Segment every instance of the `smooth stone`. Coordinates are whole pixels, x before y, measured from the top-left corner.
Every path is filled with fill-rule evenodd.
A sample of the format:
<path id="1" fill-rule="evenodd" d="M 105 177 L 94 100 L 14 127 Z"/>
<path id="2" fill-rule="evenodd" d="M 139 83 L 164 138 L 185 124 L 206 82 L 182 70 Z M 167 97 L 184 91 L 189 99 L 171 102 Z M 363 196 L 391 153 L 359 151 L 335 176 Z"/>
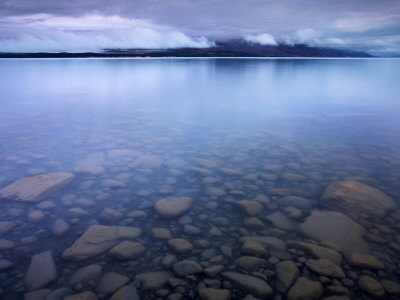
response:
<path id="1" fill-rule="evenodd" d="M 199 295 L 202 300 L 229 300 L 230 298 L 230 291 L 225 289 L 206 288 L 202 288 L 200 289 L 199 290 Z"/>
<path id="2" fill-rule="evenodd" d="M 250 229 L 256 230 L 260 230 L 265 229 L 265 225 L 264 224 L 259 218 L 255 217 L 251 217 L 249 218 L 245 218 L 244 222 L 244 226 Z"/>
<path id="3" fill-rule="evenodd" d="M 24 294 L 24 300 L 47 300 L 48 295 L 50 295 L 51 291 L 51 289 L 39 289 L 41 290 L 37 290 L 29 292 Z"/>
<path id="4" fill-rule="evenodd" d="M 345 278 L 345 275 L 343 271 L 340 267 L 329 260 L 327 259 L 319 259 L 315 260 L 311 259 L 306 262 L 306 266 L 313 271 L 321 275 L 322 275 L 330 277 Z"/>
<path id="5" fill-rule="evenodd" d="M 191 206 L 193 201 L 192 198 L 188 197 L 173 197 L 169 198 L 163 199 L 157 201 L 154 206 L 156 211 L 161 217 L 168 218 L 173 218 L 181 215 L 188 211 Z"/>
<path id="6" fill-rule="evenodd" d="M 46 174 L 27 177 L 20 179 L 0 190 L 0 198 L 3 198 L 16 201 L 31 202 L 37 202 L 43 199 L 64 187 L 73 180 L 74 176 L 73 174 L 64 172 L 58 172 L 56 173 L 52 173 Z"/>
<path id="7" fill-rule="evenodd" d="M 119 289 L 110 299 L 111 300 L 140 300 L 136 287 L 135 287 L 131 285 L 127 285 Z"/>
<path id="8" fill-rule="evenodd" d="M 139 156 L 141 153 L 139 151 L 130 149 L 110 149 L 112 150 L 108 150 L 107 153 L 108 159 L 112 160 L 119 159 L 124 159 Z"/>
<path id="9" fill-rule="evenodd" d="M 260 279 L 253 276 L 245 275 L 240 273 L 234 272 L 221 272 L 222 276 L 230 281 L 238 288 L 240 288 L 253 295 L 257 297 L 263 298 L 267 298 L 271 296 L 273 292 L 271 288 L 268 283 Z"/>
<path id="10" fill-rule="evenodd" d="M 239 176 L 243 174 L 231 168 L 226 168 L 226 167 L 224 168 L 220 168 L 219 170 L 223 173 L 230 176 Z"/>
<path id="11" fill-rule="evenodd" d="M 325 190 L 322 196 L 321 201 L 324 206 L 336 210 L 342 210 L 344 213 L 349 211 L 358 213 L 363 212 L 381 217 L 382 217 L 390 210 L 394 209 L 396 205 L 393 199 L 379 190 L 362 183 L 352 180 L 347 180 L 343 181 L 332 182 Z"/>
<path id="12" fill-rule="evenodd" d="M 277 280 L 277 287 L 280 292 L 285 292 L 292 284 L 299 274 L 299 271 L 296 265 L 291 261 L 283 261 L 281 262 L 280 262 L 275 265 L 275 269 Z"/>
<path id="13" fill-rule="evenodd" d="M 187 225 L 189 224 L 185 225 L 184 226 L 184 231 L 186 234 L 193 235 L 197 235 L 201 233 L 201 229 L 195 226 L 191 225 Z"/>
<path id="14" fill-rule="evenodd" d="M 270 202 L 270 200 L 268 196 L 261 194 L 259 194 L 253 198 L 253 201 L 257 201 L 265 205 L 269 204 Z"/>
<path id="15" fill-rule="evenodd" d="M 144 247 L 142 243 L 136 242 L 127 241 L 123 241 L 114 247 L 109 251 L 109 255 L 115 258 L 120 259 L 129 259 L 138 257 L 145 252 L 146 248 Z"/>
<path id="16" fill-rule="evenodd" d="M 156 239 L 168 240 L 172 238 L 170 230 L 166 228 L 154 228 L 152 229 L 153 237 Z"/>
<path id="17" fill-rule="evenodd" d="M 163 287 L 167 284 L 169 279 L 174 277 L 174 276 L 171 272 L 165 271 L 158 271 L 154 272 L 148 272 L 139 274 L 135 276 L 135 283 L 136 283 L 138 287 L 140 287 L 145 290 L 155 290 L 159 289 Z"/>
<path id="18" fill-rule="evenodd" d="M 206 236 L 210 238 L 221 237 L 223 234 L 220 229 L 219 230 L 216 226 L 212 226 L 208 232 L 207 232 Z"/>
<path id="19" fill-rule="evenodd" d="M 288 196 L 281 198 L 278 200 L 278 204 L 281 206 L 291 206 L 299 209 L 305 211 L 309 210 L 312 206 L 311 202 L 308 200 L 304 198 L 296 196 Z"/>
<path id="20" fill-rule="evenodd" d="M 240 243 L 244 243 L 247 241 L 255 241 L 260 243 L 263 245 L 267 246 L 267 248 L 270 248 L 274 250 L 284 250 L 286 249 L 286 245 L 283 241 L 279 239 L 274 237 L 264 236 L 246 236 L 239 238 Z"/>
<path id="21" fill-rule="evenodd" d="M 381 283 L 387 293 L 392 294 L 400 294 L 400 284 L 397 283 L 393 281 L 385 279 L 384 279 L 379 283 Z"/>
<path id="22" fill-rule="evenodd" d="M 162 267 L 166 269 L 171 269 L 173 265 L 177 262 L 177 257 L 171 254 L 166 254 L 163 258 L 161 262 Z"/>
<path id="23" fill-rule="evenodd" d="M 204 273 L 209 277 L 214 277 L 221 272 L 224 268 L 224 266 L 222 265 L 213 265 L 204 269 Z"/>
<path id="24" fill-rule="evenodd" d="M 96 300 L 98 299 L 94 293 L 89 291 L 85 291 L 87 292 L 84 292 L 68 296 L 63 299 L 64 300 Z"/>
<path id="25" fill-rule="evenodd" d="M 44 213 L 42 211 L 38 210 L 33 210 L 31 211 L 30 211 L 27 217 L 27 220 L 32 223 L 37 223 L 42 221 L 45 217 Z"/>
<path id="26" fill-rule="evenodd" d="M 50 229 L 53 235 L 57 236 L 61 236 L 65 234 L 70 228 L 70 226 L 62 219 L 59 219 L 55 220 Z"/>
<path id="27" fill-rule="evenodd" d="M 104 274 L 100 280 L 99 284 L 97 288 L 97 291 L 104 294 L 109 294 L 114 292 L 121 287 L 128 283 L 130 279 L 127 277 L 117 273 L 113 272 L 109 272 L 105 274 Z"/>
<path id="28" fill-rule="evenodd" d="M 241 200 L 236 202 L 236 205 L 243 210 L 246 214 L 250 216 L 254 216 L 258 214 L 262 210 L 262 206 L 259 202 L 250 200 Z"/>
<path id="29" fill-rule="evenodd" d="M 342 213 L 330 211 L 314 211 L 305 221 L 305 222 L 299 225 L 299 232 L 308 237 L 320 241 L 328 241 L 334 243 L 344 250 L 347 250 L 365 253 L 369 251 L 369 245 L 363 240 L 363 236 L 366 232 L 363 227 Z"/>
<path id="30" fill-rule="evenodd" d="M 203 269 L 197 262 L 190 260 L 183 260 L 178 262 L 173 265 L 173 269 L 175 273 L 176 274 L 180 277 L 187 276 L 185 275 L 190 275 L 202 272 L 204 270 Z"/>
<path id="31" fill-rule="evenodd" d="M 349 265 L 361 268 L 371 269 L 375 269 L 379 270 L 380 269 L 384 269 L 384 265 L 379 259 L 374 256 L 360 253 L 353 252 L 348 255 L 345 256 L 347 261 Z"/>
<path id="32" fill-rule="evenodd" d="M 283 210 L 290 218 L 294 219 L 298 219 L 302 216 L 302 212 L 301 210 L 291 206 L 287 206 L 289 207 L 285 207 Z"/>
<path id="33" fill-rule="evenodd" d="M 98 176 L 104 174 L 106 171 L 104 167 L 98 166 L 86 166 L 84 167 L 76 167 L 72 170 L 74 170 L 74 172 L 79 173 L 86 175 L 91 175 Z"/>
<path id="34" fill-rule="evenodd" d="M 11 249 L 15 247 L 15 243 L 13 241 L 4 239 L 0 239 L 0 250 L 6 250 Z"/>
<path id="35" fill-rule="evenodd" d="M 364 291 L 373 296 L 379 298 L 379 297 L 383 297 L 385 295 L 385 291 L 383 287 L 378 281 L 371 277 L 367 275 L 363 275 L 359 277 L 358 283 L 359 287 Z"/>
<path id="36" fill-rule="evenodd" d="M 177 239 L 172 239 L 168 240 L 168 245 L 176 252 L 181 254 L 191 252 L 193 247 L 191 243 L 188 241 L 184 239 L 176 238 Z"/>
<path id="37" fill-rule="evenodd" d="M 266 219 L 271 222 L 274 226 L 280 229 L 287 230 L 296 230 L 297 228 L 297 224 L 286 216 L 286 215 L 280 212 L 276 212 L 267 216 Z"/>
<path id="38" fill-rule="evenodd" d="M 0 222 L 0 236 L 4 235 L 11 231 L 16 225 L 16 223 L 15 222 L 7 221 L 2 221 L 4 222 Z"/>
<path id="39" fill-rule="evenodd" d="M 56 207 L 58 205 L 52 201 L 48 200 L 44 200 L 46 201 L 43 201 L 37 204 L 36 207 L 40 209 L 52 209 Z"/>
<path id="40" fill-rule="evenodd" d="M 266 263 L 267 262 L 263 259 L 257 257 L 251 256 L 241 256 L 234 261 L 235 265 L 242 269 L 247 271 L 251 271 L 257 268 Z"/>
<path id="41" fill-rule="evenodd" d="M 100 221 L 101 221 L 108 224 L 113 224 L 117 223 L 123 218 L 123 214 L 113 209 L 109 208 L 105 208 L 102 212 L 100 216 Z"/>
<path id="42" fill-rule="evenodd" d="M 299 249 L 304 251 L 311 255 L 315 258 L 323 258 L 328 259 L 334 263 L 338 265 L 340 265 L 342 261 L 342 257 L 341 254 L 334 250 L 329 248 L 323 247 L 309 243 L 303 242 L 296 242 L 294 246 Z"/>
<path id="43" fill-rule="evenodd" d="M 260 256 L 265 256 L 268 254 L 267 250 L 263 247 L 261 243 L 256 241 L 246 241 L 242 246 L 240 252 L 246 254 Z"/>
<path id="44" fill-rule="evenodd" d="M 118 226 L 113 226 L 91 225 L 86 231 L 72 246 L 64 251 L 62 255 L 64 259 L 78 261 L 84 260 L 103 253 L 124 239 L 133 239 L 138 237 L 141 233 L 141 229 L 132 227 Z"/>
<path id="45" fill-rule="evenodd" d="M 320 282 L 310 280 L 304 277 L 300 277 L 296 282 L 290 289 L 287 295 L 287 299 L 290 300 L 311 300 L 318 299 L 322 296 L 323 292 L 323 288 Z"/>
<path id="46" fill-rule="evenodd" d="M 69 284 L 73 286 L 79 283 L 85 283 L 91 280 L 93 280 L 97 278 L 101 275 L 102 271 L 102 267 L 101 266 L 96 264 L 92 264 L 79 269 L 76 271 L 74 273 L 71 277 Z"/>
<path id="47" fill-rule="evenodd" d="M 45 286 L 49 283 L 57 279 L 57 273 L 55 264 L 52 255 L 52 251 L 48 250 L 32 256 L 31 260 L 30 265 L 25 275 L 25 284 L 28 289 L 31 290 L 37 289 Z"/>
<path id="48" fill-rule="evenodd" d="M 60 288 L 53 291 L 47 296 L 46 300 L 62 300 L 67 296 L 71 295 L 74 292 L 69 288 Z"/>

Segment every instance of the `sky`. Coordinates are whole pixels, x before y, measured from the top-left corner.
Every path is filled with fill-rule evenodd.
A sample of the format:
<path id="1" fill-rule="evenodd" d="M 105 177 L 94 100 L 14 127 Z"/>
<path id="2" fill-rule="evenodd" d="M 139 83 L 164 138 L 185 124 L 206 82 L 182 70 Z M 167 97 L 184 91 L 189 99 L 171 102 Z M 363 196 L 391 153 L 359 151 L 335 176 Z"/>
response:
<path id="1" fill-rule="evenodd" d="M 366 51 L 374 55 L 400 55 L 400 0 L 165 0 L 0 0 L 0 52 L 14 52 L 69 51 L 74 52 L 121 48 L 158 49 L 187 47 L 200 48 L 214 46 L 216 41 L 237 38 L 242 38 L 249 42 L 265 45 L 290 44 L 304 43 L 313 46 L 341 48 Z"/>

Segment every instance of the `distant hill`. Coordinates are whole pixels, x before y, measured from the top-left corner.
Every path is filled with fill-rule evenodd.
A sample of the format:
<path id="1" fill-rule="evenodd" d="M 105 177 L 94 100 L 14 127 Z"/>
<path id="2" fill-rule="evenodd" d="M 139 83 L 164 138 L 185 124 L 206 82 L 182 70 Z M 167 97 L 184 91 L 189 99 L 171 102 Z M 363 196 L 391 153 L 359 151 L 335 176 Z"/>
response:
<path id="1" fill-rule="evenodd" d="M 99 52 L 92 52 L 72 53 L 68 52 L 48 53 L 41 52 L 39 53 L 0 53 L 1 58 L 59 58 L 100 57 L 372 57 L 369 53 L 363 52 L 330 48 L 314 47 L 308 46 L 304 44 L 292 45 L 281 44 L 276 46 L 265 46 L 253 43 L 249 43 L 243 40 L 232 40 L 216 42 L 214 47 L 206 48 L 190 48 L 168 49 L 110 49 Z"/>

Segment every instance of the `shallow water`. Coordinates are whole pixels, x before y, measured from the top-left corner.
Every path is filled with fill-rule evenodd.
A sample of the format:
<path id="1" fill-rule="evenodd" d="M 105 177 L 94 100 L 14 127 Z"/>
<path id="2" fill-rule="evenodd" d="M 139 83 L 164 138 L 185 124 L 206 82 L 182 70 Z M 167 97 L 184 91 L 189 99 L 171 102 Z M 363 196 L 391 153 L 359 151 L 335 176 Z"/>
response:
<path id="1" fill-rule="evenodd" d="M 118 287 L 104 293 L 101 277 L 108 272 L 117 272 L 136 284 L 141 299 L 167 298 L 198 299 L 200 290 L 207 286 L 231 291 L 231 299 L 241 299 L 248 294 L 258 295 L 252 286 L 246 289 L 225 275 L 201 271 L 182 278 L 187 282 L 176 285 L 166 282 L 152 290 L 142 287 L 135 276 L 142 273 L 170 269 L 161 262 L 167 253 L 176 256 L 177 261 L 191 259 L 206 269 L 214 265 L 223 266 L 224 270 L 260 278 L 269 285 L 276 299 L 285 299 L 295 287 L 297 278 L 304 277 L 319 283 L 321 298 L 343 293 L 354 299 L 370 299 L 372 293 L 362 285 L 367 275 L 377 281 L 379 293 L 392 300 L 400 295 L 386 286 L 400 281 L 400 212 L 398 208 L 400 196 L 400 84 L 400 59 L 96 59 L 0 60 L 0 189 L 24 177 L 55 172 L 68 172 L 75 175 L 71 183 L 37 202 L 1 201 L 0 222 L 11 221 L 15 226 L 1 237 L 0 258 L 13 264 L 0 263 L 0 283 L 4 299 L 22 299 L 29 290 L 69 288 L 75 292 L 92 291 L 101 299 L 108 299 Z M 143 233 L 133 241 L 142 243 L 147 250 L 137 257 L 121 260 L 106 253 L 115 243 L 99 254 L 77 263 L 61 255 L 93 224 L 127 226 L 141 228 Z M 364 228 L 358 235 L 364 244 L 353 248 L 327 236 L 325 242 L 298 228 L 316 211 L 339 211 Z M 377 197 L 378 208 L 367 210 L 374 204 L 353 204 L 351 208 L 329 203 L 322 196 L 329 184 L 345 180 L 355 180 L 382 191 L 396 204 L 377 215 L 382 197 Z M 51 249 L 57 273 L 50 281 L 31 289 L 25 278 L 32 256 Z M 300 241 L 332 249 L 344 259 L 339 264 L 345 277 L 324 274 L 311 268 L 316 256 L 298 245 Z M 244 270 L 236 260 L 242 256 L 255 256 L 242 248 L 244 236 L 268 236 L 284 246 L 261 242 L 268 254 L 256 254 L 263 259 L 252 269 Z M 191 207 L 179 216 L 168 219 L 160 217 L 153 207 L 157 201 L 169 197 L 189 197 L 193 199 Z M 184 238 L 194 246 L 186 253 L 176 253 L 165 240 L 153 238 L 152 228 L 168 228 L 173 238 Z M 90 264 L 102 265 L 101 275 L 90 280 L 71 285 L 70 280 L 75 271 Z M 279 262 L 289 260 L 299 270 L 285 289 L 279 288 Z M 357 265 L 348 257 L 355 252 L 368 253 L 384 264 L 384 268 Z M 251 200 L 262 205 L 253 214 L 242 207 L 240 200 Z M 64 220 L 69 230 L 55 235 L 54 223 L 59 219 Z M 309 204 L 303 207 L 297 197 L 287 201 L 286 196 L 299 196 Z"/>

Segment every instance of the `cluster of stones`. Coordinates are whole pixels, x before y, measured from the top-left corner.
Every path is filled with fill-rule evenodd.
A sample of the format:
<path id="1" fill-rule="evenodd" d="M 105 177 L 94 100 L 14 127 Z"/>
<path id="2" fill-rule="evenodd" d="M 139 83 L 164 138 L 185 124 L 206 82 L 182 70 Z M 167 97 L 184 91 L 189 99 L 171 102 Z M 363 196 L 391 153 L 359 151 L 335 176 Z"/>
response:
<path id="1" fill-rule="evenodd" d="M 379 227 L 372 225 L 370 220 L 376 220 L 394 211 L 391 216 L 400 222 L 400 215 L 393 200 L 381 191 L 359 182 L 350 180 L 334 182 L 326 188 L 320 200 L 320 210 L 314 210 L 312 201 L 299 196 L 269 197 L 260 193 L 249 199 L 232 184 L 218 185 L 219 179 L 211 176 L 210 169 L 218 167 L 212 160 L 196 159 L 198 166 L 191 168 L 191 172 L 202 175 L 206 197 L 202 199 L 193 199 L 187 196 L 162 198 L 152 203 L 142 204 L 141 209 L 127 213 L 124 209 L 105 208 L 97 220 L 104 225 L 95 224 L 88 227 L 78 239 L 61 253 L 47 250 L 32 255 L 24 279 L 25 300 L 51 299 L 80 300 L 110 299 L 115 300 L 167 298 L 171 300 L 186 299 L 280 299 L 285 298 L 290 300 L 313 299 L 345 300 L 364 293 L 375 298 L 400 295 L 400 286 L 396 281 L 397 258 L 389 258 L 374 246 L 388 243 L 379 239 L 379 231 L 395 237 L 389 247 L 395 250 L 400 242 L 400 236 L 395 234 L 395 230 L 379 223 Z M 39 203 L 26 217 L 30 223 L 40 223 L 47 215 L 42 211 L 55 206 L 54 202 L 45 199 L 74 180 L 73 174 L 60 172 L 23 178 L 0 190 L 0 197 L 19 202 Z M 163 163 L 159 157 L 117 150 L 107 154 L 109 159 L 127 156 L 134 158 L 130 168 L 156 169 Z M 93 163 L 98 160 L 97 156 L 87 160 L 74 170 L 78 173 L 104 174 L 104 167 Z M 54 236 L 65 236 L 73 223 L 57 217 L 52 224 L 51 231 Z M 69 273 L 67 283 L 54 259 L 79 263 L 80 267 Z M 258 180 L 256 174 L 245 175 L 231 168 L 218 168 L 224 176 L 243 178 L 248 181 Z M 4 220 L 0 225 L 0 236 L 11 233 L 20 224 Z M 77 218 L 87 218 L 91 215 L 82 207 L 71 207 L 67 213 Z M 102 181 L 104 188 L 121 189 L 127 185 L 119 180 L 107 179 Z M 130 267 L 134 272 L 130 275 L 123 267 L 112 270 L 97 258 Z M 15 249 L 15 242 L 0 238 L 0 250 Z M 12 269 L 14 263 L 6 259 L 0 259 L 0 270 Z M 297 173 L 284 173 L 283 178 L 290 181 L 302 180 Z M 87 208 L 95 205 L 90 200 L 79 199 L 73 202 Z M 142 225 L 149 221 L 150 226 L 131 226 L 127 220 L 141 220 Z M 170 195 L 171 191 L 167 186 L 161 190 L 161 194 Z M 150 217 L 146 210 L 152 213 L 153 208 L 158 217 Z M 266 170 L 274 170 L 278 166 L 267 166 Z M 150 222 L 158 222 L 164 226 L 153 226 Z M 173 165 L 182 163 L 174 160 Z"/>

